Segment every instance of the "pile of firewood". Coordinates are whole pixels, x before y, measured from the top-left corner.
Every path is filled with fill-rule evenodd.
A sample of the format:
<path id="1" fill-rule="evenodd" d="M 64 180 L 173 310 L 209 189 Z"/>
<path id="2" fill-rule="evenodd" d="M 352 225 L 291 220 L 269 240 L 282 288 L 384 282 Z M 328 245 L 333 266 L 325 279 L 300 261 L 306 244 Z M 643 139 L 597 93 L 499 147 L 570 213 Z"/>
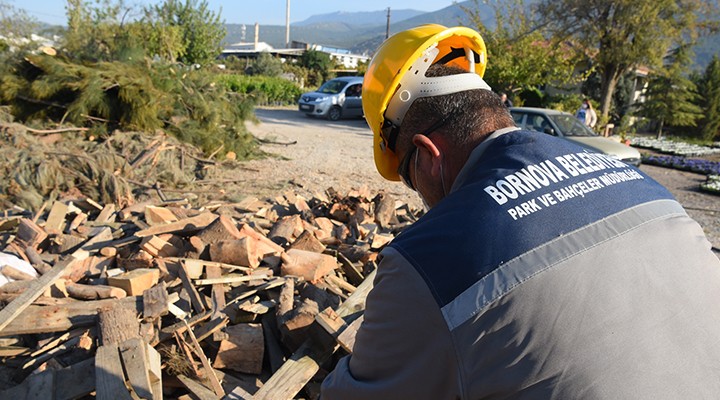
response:
<path id="1" fill-rule="evenodd" d="M 317 398 L 321 381 L 340 356 L 352 352 L 355 332 L 362 320 L 365 296 L 372 286 L 378 253 L 397 233 L 417 218 L 417 212 L 382 193 L 372 196 L 362 189 L 341 195 L 331 189 L 308 200 L 290 192 L 273 199 L 250 198 L 236 204 L 214 204 L 192 208 L 185 199 L 157 204 L 136 204 L 117 211 L 113 204 L 102 205 L 86 198 L 56 201 L 34 214 L 8 209 L 0 220 L 0 243 L 3 255 L 26 261 L 37 273 L 32 275 L 10 265 L 0 265 L 0 272 L 9 282 L 0 287 L 0 330 L 1 398 L 54 399 L 98 398 L 105 399 L 268 399 Z"/>

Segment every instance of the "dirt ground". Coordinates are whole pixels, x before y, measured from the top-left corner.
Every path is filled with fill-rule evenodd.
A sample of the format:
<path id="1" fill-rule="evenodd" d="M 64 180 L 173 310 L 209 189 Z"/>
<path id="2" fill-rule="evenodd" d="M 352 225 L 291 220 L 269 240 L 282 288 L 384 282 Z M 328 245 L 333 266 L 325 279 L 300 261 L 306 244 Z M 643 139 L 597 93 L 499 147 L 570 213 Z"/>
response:
<path id="1" fill-rule="evenodd" d="M 372 134 L 363 119 L 342 120 L 335 122 L 307 117 L 292 107 L 278 108 L 260 108 L 255 111 L 260 124 L 248 123 L 248 127 L 255 136 L 266 142 L 262 149 L 276 156 L 270 159 L 246 162 L 233 178 L 237 178 L 243 195 L 266 196 L 281 194 L 284 190 L 294 190 L 309 197 L 330 187 L 342 193 L 367 186 L 371 193 L 383 191 L 415 207 L 420 207 L 421 203 L 416 195 L 399 183 L 384 181 L 375 170 L 372 155 Z M 704 175 L 648 165 L 641 165 L 641 169 L 670 190 L 687 211 L 704 229 L 712 245 L 720 251 L 720 196 L 699 192 L 699 184 L 705 180 Z"/>

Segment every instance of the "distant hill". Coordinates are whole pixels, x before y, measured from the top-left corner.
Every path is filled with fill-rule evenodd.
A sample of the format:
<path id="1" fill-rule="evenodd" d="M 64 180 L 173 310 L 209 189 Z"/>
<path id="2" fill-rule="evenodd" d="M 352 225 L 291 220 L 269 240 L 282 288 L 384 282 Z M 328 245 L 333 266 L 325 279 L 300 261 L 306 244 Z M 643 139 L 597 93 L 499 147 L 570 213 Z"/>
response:
<path id="1" fill-rule="evenodd" d="M 358 54 L 372 55 L 385 38 L 387 15 L 386 9 L 372 12 L 337 12 L 313 16 L 303 21 L 291 24 L 290 31 L 290 40 L 346 49 Z M 485 2 L 477 2 L 469 0 L 455 3 L 438 11 L 426 12 L 414 10 L 391 10 L 390 29 L 391 34 L 425 23 L 435 23 L 447 26 L 469 25 L 470 21 L 463 8 L 473 8 L 477 4 L 480 8 L 480 14 L 484 16 L 484 23 L 492 27 L 494 23 L 494 10 Z M 694 68 L 704 70 L 714 54 L 720 55 L 720 33 L 701 40 L 695 49 L 696 57 Z M 285 25 L 259 25 L 259 41 L 267 43 L 276 48 L 285 48 Z M 245 24 L 245 35 L 243 41 L 242 24 L 226 24 L 227 34 L 224 44 L 255 41 L 255 24 Z"/>

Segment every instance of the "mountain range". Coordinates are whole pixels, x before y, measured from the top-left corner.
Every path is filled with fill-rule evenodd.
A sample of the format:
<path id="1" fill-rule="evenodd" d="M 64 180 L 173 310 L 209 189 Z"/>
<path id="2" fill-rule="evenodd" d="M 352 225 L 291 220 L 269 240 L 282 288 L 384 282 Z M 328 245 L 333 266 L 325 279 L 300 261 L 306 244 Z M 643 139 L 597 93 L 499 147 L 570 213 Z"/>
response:
<path id="1" fill-rule="evenodd" d="M 290 24 L 290 40 L 307 43 L 350 50 L 352 53 L 371 55 L 385 38 L 387 27 L 387 10 L 369 12 L 336 12 L 312 16 L 304 21 Z M 435 23 L 447 26 L 470 25 L 470 21 L 464 9 L 478 7 L 479 14 L 486 16 L 482 22 L 491 27 L 494 25 L 494 10 L 485 2 L 478 2 L 468 0 L 455 3 L 438 11 L 426 12 L 408 9 L 398 10 L 390 9 L 390 21 L 389 30 L 391 34 L 425 23 Z M 696 55 L 694 68 L 704 69 L 710 61 L 713 55 L 720 55 L 720 34 L 705 37 L 695 48 Z M 255 38 L 255 23 L 247 24 L 226 24 L 227 34 L 223 43 L 253 42 Z M 258 41 L 267 43 L 276 48 L 285 48 L 285 25 L 259 25 Z"/>

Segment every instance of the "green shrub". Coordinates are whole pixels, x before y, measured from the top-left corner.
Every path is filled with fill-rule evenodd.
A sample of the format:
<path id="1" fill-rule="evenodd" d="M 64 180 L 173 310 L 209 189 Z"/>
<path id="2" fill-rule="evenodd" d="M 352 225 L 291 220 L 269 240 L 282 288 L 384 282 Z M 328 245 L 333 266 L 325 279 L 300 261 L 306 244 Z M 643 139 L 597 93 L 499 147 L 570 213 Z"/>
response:
<path id="1" fill-rule="evenodd" d="M 270 104 L 277 105 L 287 105 L 296 103 L 303 90 L 293 83 L 283 78 L 278 78 L 262 76 L 251 76 L 231 74 L 227 74 L 218 76 L 218 82 L 230 91 L 253 98 L 257 104 L 266 105 Z"/>

